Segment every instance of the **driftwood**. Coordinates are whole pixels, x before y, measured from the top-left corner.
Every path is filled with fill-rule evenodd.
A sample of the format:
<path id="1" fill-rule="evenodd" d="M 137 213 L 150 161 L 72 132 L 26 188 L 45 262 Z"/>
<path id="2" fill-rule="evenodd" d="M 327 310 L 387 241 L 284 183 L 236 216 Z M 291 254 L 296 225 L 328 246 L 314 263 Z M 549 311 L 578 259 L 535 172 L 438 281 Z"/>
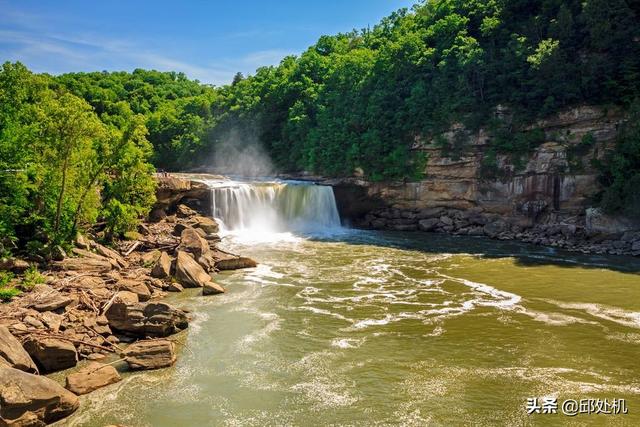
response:
<path id="1" fill-rule="evenodd" d="M 138 241 L 136 241 L 123 255 L 126 257 L 130 255 L 136 248 L 142 244 L 142 242 Z"/>

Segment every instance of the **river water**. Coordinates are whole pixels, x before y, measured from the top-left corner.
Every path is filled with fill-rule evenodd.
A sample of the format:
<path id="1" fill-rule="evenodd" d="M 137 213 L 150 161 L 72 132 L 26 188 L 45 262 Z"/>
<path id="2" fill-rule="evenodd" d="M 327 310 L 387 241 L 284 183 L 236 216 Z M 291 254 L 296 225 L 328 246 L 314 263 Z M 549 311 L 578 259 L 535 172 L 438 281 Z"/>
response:
<path id="1" fill-rule="evenodd" d="M 82 398 L 82 409 L 66 423 L 78 426 L 101 426 L 118 423 L 129 426 L 400 425 L 640 425 L 640 261 L 630 258 L 576 255 L 522 244 L 418 233 L 388 233 L 326 228 L 322 233 L 266 232 L 244 229 L 229 232 L 224 239 L 225 248 L 253 257 L 260 263 L 257 269 L 218 274 L 214 279 L 227 288 L 228 294 L 205 298 L 193 291 L 171 296 L 171 302 L 191 310 L 192 322 L 189 329 L 176 338 L 181 342 L 178 360 L 174 368 L 144 373 L 123 373 L 124 381 Z M 625 399 L 628 415 L 526 415 L 526 400 L 553 396 L 561 404 L 566 399 Z"/>

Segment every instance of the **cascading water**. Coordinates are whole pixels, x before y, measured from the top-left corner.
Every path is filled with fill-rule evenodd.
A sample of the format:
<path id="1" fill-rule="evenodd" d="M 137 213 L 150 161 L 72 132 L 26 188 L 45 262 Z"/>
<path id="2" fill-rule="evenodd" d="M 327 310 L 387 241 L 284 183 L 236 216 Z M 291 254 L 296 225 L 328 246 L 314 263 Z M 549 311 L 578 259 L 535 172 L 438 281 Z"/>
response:
<path id="1" fill-rule="evenodd" d="M 212 193 L 212 208 L 213 216 L 219 219 L 227 230 L 236 231 L 249 231 L 275 233 L 290 231 L 323 231 L 340 228 L 340 220 L 332 187 L 290 180 L 289 182 L 256 182 L 252 183 L 232 182 L 209 182 Z"/>

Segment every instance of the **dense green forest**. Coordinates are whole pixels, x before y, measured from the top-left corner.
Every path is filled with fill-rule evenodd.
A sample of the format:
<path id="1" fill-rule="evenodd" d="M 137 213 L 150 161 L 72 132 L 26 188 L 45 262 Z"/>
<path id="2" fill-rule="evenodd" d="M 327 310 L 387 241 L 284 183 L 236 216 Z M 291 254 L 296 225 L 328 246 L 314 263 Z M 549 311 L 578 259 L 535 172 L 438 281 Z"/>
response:
<path id="1" fill-rule="evenodd" d="M 280 172 L 308 171 L 331 176 L 349 175 L 360 169 L 371 180 L 420 178 L 426 160 L 410 149 L 417 137 L 436 137 L 455 123 L 463 123 L 468 129 L 487 128 L 494 132 L 488 160 L 500 153 L 526 154 L 540 139 L 521 131 L 534 120 L 577 104 L 617 105 L 631 110 L 640 94 L 640 0 L 431 0 L 393 13 L 374 27 L 321 38 L 299 56 L 285 57 L 278 66 L 262 67 L 249 77 L 238 74 L 231 84 L 220 88 L 201 84 L 180 73 L 151 71 L 74 73 L 58 76 L 34 75 L 19 64 L 5 64 L 0 75 L 0 228 L 5 249 L 17 243 L 36 245 L 67 241 L 79 227 L 102 220 L 109 236 L 133 229 L 137 217 L 145 214 L 153 200 L 153 183 L 148 177 L 153 166 L 170 170 L 184 170 L 198 166 L 229 138 L 260 142 Z M 640 175 L 640 132 L 631 125 L 610 157 L 600 165 L 606 191 L 601 200 L 612 210 L 624 210 L 639 202 L 637 183 Z M 442 141 L 442 148 L 454 153 L 464 149 L 464 140 L 452 144 Z M 505 124 L 496 114 L 497 105 L 509 109 L 511 120 Z"/>

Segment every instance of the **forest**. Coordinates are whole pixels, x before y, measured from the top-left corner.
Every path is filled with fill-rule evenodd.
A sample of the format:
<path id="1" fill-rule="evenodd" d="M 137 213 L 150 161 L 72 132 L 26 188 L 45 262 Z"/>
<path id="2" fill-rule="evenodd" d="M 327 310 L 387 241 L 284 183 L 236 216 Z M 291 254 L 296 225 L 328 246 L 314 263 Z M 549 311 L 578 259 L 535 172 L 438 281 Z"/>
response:
<path id="1" fill-rule="evenodd" d="M 412 148 L 417 138 L 434 138 L 458 122 L 468 129 L 489 128 L 493 136 L 488 160 L 500 153 L 525 154 L 540 142 L 536 135 L 523 131 L 531 122 L 577 104 L 612 105 L 629 111 L 630 119 L 613 151 L 599 165 L 604 191 L 598 198 L 609 211 L 640 212 L 640 127 L 637 120 L 640 89 L 640 0 L 430 0 L 392 14 L 373 27 L 321 38 L 299 56 L 284 57 L 279 65 L 259 68 L 251 77 L 238 74 L 228 86 L 216 87 L 191 80 L 181 73 L 152 71 L 71 73 L 57 76 L 33 73 L 20 63 L 5 63 L 0 71 L 0 249 L 6 253 L 16 250 L 51 253 L 52 248 L 70 241 L 78 230 L 100 224 L 105 240 L 135 230 L 138 219 L 146 214 L 154 201 L 153 168 L 177 171 L 196 167 L 230 137 L 260 142 L 279 172 L 309 172 L 330 176 L 350 176 L 358 169 L 369 181 L 421 179 L 426 159 Z M 452 145 L 443 140 L 441 148 L 454 154 L 464 150 L 464 141 Z M 511 120 L 505 122 L 496 112 L 497 107 L 509 109 Z"/>

